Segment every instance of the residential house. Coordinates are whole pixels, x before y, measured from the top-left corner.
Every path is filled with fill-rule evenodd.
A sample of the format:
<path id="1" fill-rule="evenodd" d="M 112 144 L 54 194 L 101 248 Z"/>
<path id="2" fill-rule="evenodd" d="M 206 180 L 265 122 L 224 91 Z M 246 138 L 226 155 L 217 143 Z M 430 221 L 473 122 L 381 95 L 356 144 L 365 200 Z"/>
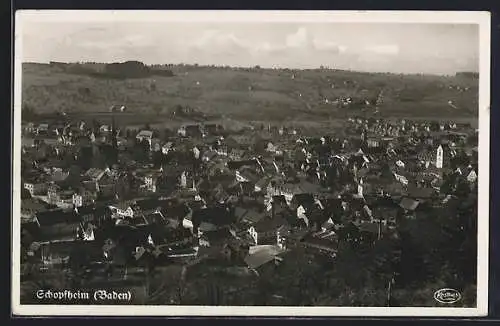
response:
<path id="1" fill-rule="evenodd" d="M 92 191 L 83 187 L 79 189 L 73 194 L 72 201 L 72 202 L 75 207 L 79 207 L 87 205 L 94 203 L 97 198 L 97 195 L 95 191 Z"/>
<path id="2" fill-rule="evenodd" d="M 47 190 L 47 202 L 55 205 L 59 200 L 59 194 L 62 189 L 61 188 L 61 187 L 54 183 L 52 183 L 48 185 Z"/>
<path id="3" fill-rule="evenodd" d="M 22 147 L 25 148 L 33 148 L 37 146 L 35 138 L 27 136 L 22 136 L 21 143 Z"/>
<path id="4" fill-rule="evenodd" d="M 254 143 L 255 145 L 255 139 L 252 135 L 246 134 L 240 134 L 238 135 L 232 135 L 228 137 L 225 138 L 224 143 L 226 145 L 230 148 L 233 149 L 237 149 L 248 150 Z"/>
<path id="5" fill-rule="evenodd" d="M 134 211 L 132 207 L 134 203 L 135 202 L 123 201 L 113 204 L 111 204 L 108 206 L 112 213 L 116 218 L 132 218 L 134 215 Z"/>
<path id="6" fill-rule="evenodd" d="M 366 140 L 367 146 L 370 148 L 376 148 L 380 147 L 381 143 L 380 139 L 378 138 L 372 137 L 368 137 Z"/>
<path id="7" fill-rule="evenodd" d="M 216 230 L 232 224 L 235 222 L 234 216 L 229 207 L 225 205 L 219 205 L 212 207 L 204 208 L 193 212 L 192 219 L 193 229 L 195 233 L 202 233 L 207 231 Z"/>
<path id="8" fill-rule="evenodd" d="M 71 189 L 67 189 L 65 190 L 61 190 L 57 195 L 57 200 L 55 203 L 58 207 L 65 208 L 72 208 L 74 205 L 74 197 L 75 191 Z"/>
<path id="9" fill-rule="evenodd" d="M 273 217 L 262 217 L 259 221 L 248 227 L 248 231 L 255 245 L 270 244 L 279 245 L 283 245 L 283 239 L 288 233 L 290 229 L 290 225 L 287 219 L 280 215 L 277 215 Z"/>
<path id="10" fill-rule="evenodd" d="M 173 148 L 173 143 L 169 141 L 170 142 L 166 142 L 161 148 L 162 153 L 165 155 L 167 155 Z"/>
<path id="11" fill-rule="evenodd" d="M 400 204 L 399 202 L 399 206 L 403 209 L 408 212 L 412 212 L 416 210 L 420 203 L 420 202 L 414 199 L 408 197 L 404 197 L 405 198 L 402 198 Z"/>
<path id="12" fill-rule="evenodd" d="M 23 187 L 28 190 L 31 196 L 35 196 L 44 195 L 47 193 L 48 185 L 45 181 L 39 178 L 33 178 L 35 179 L 25 182 L 24 183 Z"/>
<path id="13" fill-rule="evenodd" d="M 85 177 L 94 182 L 99 182 L 101 179 L 109 170 L 105 170 L 96 168 L 91 168 L 84 173 L 84 177 Z"/>
<path id="14" fill-rule="evenodd" d="M 468 182 L 473 183 L 475 183 L 476 182 L 478 177 L 476 171 L 473 169 L 471 169 L 466 178 Z"/>
<path id="15" fill-rule="evenodd" d="M 51 210 L 35 213 L 35 221 L 39 227 L 40 231 L 40 237 L 39 242 L 67 241 L 76 239 L 77 235 L 77 230 L 80 225 L 81 221 L 80 217 L 72 210 L 67 210 L 58 209 L 54 210 Z"/>
<path id="16" fill-rule="evenodd" d="M 227 157 L 229 152 L 229 150 L 228 146 L 224 145 L 220 145 L 215 147 L 215 152 L 216 150 L 217 155 L 224 157 Z"/>
<path id="17" fill-rule="evenodd" d="M 270 183 L 267 189 L 267 196 L 277 196 L 281 195 L 285 196 L 286 201 L 290 204 L 294 196 L 300 194 L 310 194 L 316 196 L 322 191 L 322 187 L 318 185 L 305 181 L 301 181 L 300 183 L 296 184 L 292 184 L 288 183 L 286 184 Z"/>
<path id="18" fill-rule="evenodd" d="M 284 259 L 280 256 L 285 252 L 285 249 L 279 246 L 275 245 L 257 245 L 249 247 L 248 253 L 244 260 L 248 267 L 249 268 L 255 271 L 263 268 L 270 263 L 274 262 L 276 265 Z"/>
<path id="19" fill-rule="evenodd" d="M 240 168 L 240 169 L 235 171 L 235 177 L 236 181 L 240 182 L 244 182 L 251 183 L 253 187 L 259 180 L 260 180 L 259 176 L 255 173 L 253 169 L 244 168 Z"/>
<path id="20" fill-rule="evenodd" d="M 207 150 L 209 151 L 205 151 L 202 155 L 201 158 L 203 162 L 208 162 L 212 160 L 217 157 L 218 153 L 216 150 Z"/>
<path id="21" fill-rule="evenodd" d="M 153 138 L 151 142 L 151 147 L 150 145 L 151 150 L 155 152 L 159 152 L 163 150 L 162 149 L 161 140 L 157 138 Z"/>
<path id="22" fill-rule="evenodd" d="M 77 240 L 86 241 L 93 241 L 95 240 L 95 236 L 94 231 L 97 227 L 91 222 L 81 222 L 81 223 L 77 229 Z"/>
<path id="23" fill-rule="evenodd" d="M 437 193 L 435 189 L 430 187 L 421 187 L 410 184 L 407 190 L 408 196 L 409 197 L 415 199 L 415 200 L 426 201 L 432 200 L 433 198 L 437 197 Z"/>
<path id="24" fill-rule="evenodd" d="M 202 129 L 200 125 L 196 124 L 192 125 L 185 125 L 181 126 L 178 130 L 178 135 L 182 137 L 191 137 L 195 138 L 198 137 L 202 137 L 204 134 Z"/>
<path id="25" fill-rule="evenodd" d="M 236 206 L 234 212 L 234 216 L 235 214 L 236 221 L 245 223 L 251 225 L 257 223 L 267 215 L 263 212 L 259 212 L 258 210 L 249 208 L 249 209 Z"/>
<path id="26" fill-rule="evenodd" d="M 37 252 L 38 257 L 45 268 L 55 267 L 59 265 L 72 264 L 72 257 L 79 257 L 78 261 L 83 264 L 101 263 L 104 259 L 102 248 L 98 243 L 94 242 L 68 241 L 62 242 L 52 242 L 42 243 Z"/>
<path id="27" fill-rule="evenodd" d="M 212 229 L 204 231 L 199 237 L 199 245 L 203 247 L 212 247 L 216 246 L 221 248 L 226 244 L 232 242 L 236 239 L 237 235 L 235 230 L 228 226 L 225 226 L 221 228 Z"/>
<path id="28" fill-rule="evenodd" d="M 271 182 L 271 179 L 268 177 L 262 177 L 262 178 L 258 180 L 255 184 L 254 189 L 255 192 L 264 192 L 268 189 L 267 188 Z"/>
<path id="29" fill-rule="evenodd" d="M 153 131 L 147 130 L 141 130 L 136 136 L 136 140 L 139 142 L 147 141 L 151 149 L 153 137 Z"/>
<path id="30" fill-rule="evenodd" d="M 111 131 L 111 126 L 107 125 L 101 125 L 99 128 L 99 132 L 102 133 L 110 133 Z"/>
<path id="31" fill-rule="evenodd" d="M 144 184 L 143 185 L 146 191 L 153 192 L 157 192 L 158 188 L 158 185 L 163 174 L 163 172 L 153 171 L 144 174 L 143 179 Z"/>
<path id="32" fill-rule="evenodd" d="M 211 124 L 204 124 L 203 128 L 206 134 L 207 133 L 209 135 L 216 135 L 223 129 L 221 125 L 213 123 Z"/>
<path id="33" fill-rule="evenodd" d="M 98 206 L 91 204 L 92 205 L 87 205 L 74 208 L 77 215 L 78 215 L 83 223 L 92 223 L 97 226 L 101 225 L 102 223 L 111 218 L 112 213 L 108 206 Z"/>
<path id="34" fill-rule="evenodd" d="M 37 126 L 35 130 L 36 134 L 40 135 L 44 134 L 48 134 L 49 132 L 49 124 L 46 123 L 42 123 Z"/>
<path id="35" fill-rule="evenodd" d="M 300 239 L 299 244 L 304 247 L 316 251 L 327 254 L 327 255 L 335 257 L 337 253 L 338 249 L 338 240 L 334 232 L 322 232 L 321 234 L 315 235 L 309 234 Z"/>
<path id="36" fill-rule="evenodd" d="M 239 161 L 243 159 L 244 159 L 246 153 L 245 151 L 241 149 L 234 148 L 232 149 L 231 149 L 228 155 L 229 157 L 232 161 Z"/>
<path id="37" fill-rule="evenodd" d="M 156 213 L 161 211 L 161 207 L 164 201 L 160 201 L 158 198 L 154 197 L 150 197 L 150 198 L 139 199 L 134 202 L 133 208 L 135 213 L 144 215 Z"/>

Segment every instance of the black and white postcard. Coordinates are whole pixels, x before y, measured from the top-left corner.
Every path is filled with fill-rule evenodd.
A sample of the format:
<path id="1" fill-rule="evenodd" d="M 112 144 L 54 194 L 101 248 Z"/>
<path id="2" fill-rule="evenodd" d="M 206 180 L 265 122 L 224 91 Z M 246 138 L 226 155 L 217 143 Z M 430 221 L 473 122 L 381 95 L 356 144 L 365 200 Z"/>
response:
<path id="1" fill-rule="evenodd" d="M 14 85 L 12 306 L 15 315 L 304 316 L 485 316 L 488 304 L 490 14 L 486 12 L 363 11 L 69 11 L 29 10 L 16 12 Z"/>

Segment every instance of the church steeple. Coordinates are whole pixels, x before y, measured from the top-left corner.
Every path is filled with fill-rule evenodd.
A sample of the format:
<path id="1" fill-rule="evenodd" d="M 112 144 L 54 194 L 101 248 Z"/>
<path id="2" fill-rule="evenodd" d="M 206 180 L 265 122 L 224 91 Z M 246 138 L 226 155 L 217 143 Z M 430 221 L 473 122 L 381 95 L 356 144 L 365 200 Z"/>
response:
<path id="1" fill-rule="evenodd" d="M 117 147 L 117 133 L 116 128 L 114 115 L 112 115 L 111 135 L 111 140 L 113 148 L 116 149 Z"/>
<path id="2" fill-rule="evenodd" d="M 113 163 L 112 161 L 113 164 L 118 162 L 118 153 L 117 136 L 117 132 L 115 122 L 114 112 L 112 115 L 111 132 L 111 143 L 113 154 L 113 159 L 112 157 Z"/>

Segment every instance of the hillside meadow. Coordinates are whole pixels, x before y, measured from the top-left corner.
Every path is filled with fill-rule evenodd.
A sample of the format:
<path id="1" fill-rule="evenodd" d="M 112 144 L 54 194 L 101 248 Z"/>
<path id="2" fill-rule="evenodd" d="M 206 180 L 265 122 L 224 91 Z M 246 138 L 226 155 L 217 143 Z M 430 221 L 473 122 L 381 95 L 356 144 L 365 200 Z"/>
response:
<path id="1" fill-rule="evenodd" d="M 302 70 L 247 68 L 205 67 L 178 65 L 167 66 L 175 74 L 170 77 L 164 75 L 150 76 L 146 78 L 98 78 L 94 76 L 67 71 L 56 65 L 25 63 L 23 67 L 22 84 L 22 101 L 24 107 L 29 107 L 37 113 L 64 112 L 68 114 L 98 115 L 107 113 L 112 105 L 125 105 L 128 113 L 120 119 L 140 123 L 146 122 L 159 123 L 173 120 L 173 112 L 180 107 L 192 110 L 212 119 L 225 119 L 298 122 L 306 120 L 324 121 L 358 115 L 389 117 L 477 120 L 478 104 L 478 79 L 467 75 L 449 76 L 405 75 L 365 73 L 324 69 Z M 354 101 L 351 105 L 342 107 L 335 103 L 336 99 L 349 97 Z"/>

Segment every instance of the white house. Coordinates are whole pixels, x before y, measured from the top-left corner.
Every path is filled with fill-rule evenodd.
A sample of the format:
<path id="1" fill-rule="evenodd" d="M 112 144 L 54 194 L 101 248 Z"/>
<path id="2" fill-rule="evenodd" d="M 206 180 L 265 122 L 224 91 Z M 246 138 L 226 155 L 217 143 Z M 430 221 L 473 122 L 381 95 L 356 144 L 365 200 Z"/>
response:
<path id="1" fill-rule="evenodd" d="M 363 180 L 362 178 L 359 180 L 357 192 L 358 196 L 363 197 Z"/>
<path id="2" fill-rule="evenodd" d="M 186 188 L 187 186 L 187 178 L 186 173 L 187 172 L 183 171 L 180 177 L 180 185 L 182 188 Z"/>
<path id="3" fill-rule="evenodd" d="M 28 183 L 24 183 L 24 188 L 27 189 L 32 196 L 36 195 L 40 195 L 45 193 L 46 192 L 48 187 L 46 183 L 34 183 L 26 182 Z"/>
<path id="4" fill-rule="evenodd" d="M 195 159 L 199 159 L 200 158 L 200 154 L 201 154 L 200 150 L 195 146 L 193 149 L 193 154 L 195 158 Z"/>
<path id="5" fill-rule="evenodd" d="M 146 175 L 144 179 L 146 189 L 149 191 L 156 192 L 156 185 L 157 177 L 152 175 Z"/>
<path id="6" fill-rule="evenodd" d="M 80 194 L 76 193 L 74 195 L 73 193 L 72 199 L 73 205 L 76 207 L 82 207 L 83 205 L 83 198 Z"/>
<path id="7" fill-rule="evenodd" d="M 297 218 L 300 219 L 304 220 L 304 221 L 308 227 L 309 225 L 309 221 L 306 215 L 305 214 L 306 212 L 302 205 L 300 205 L 297 209 Z"/>
<path id="8" fill-rule="evenodd" d="M 128 217 L 132 217 L 134 216 L 134 212 L 131 206 L 129 205 L 122 205 L 118 204 L 116 205 L 110 205 L 108 206 L 113 213 L 119 217 L 124 218 Z"/>
<path id="9" fill-rule="evenodd" d="M 141 130 L 136 136 L 137 141 L 141 142 L 145 140 L 149 143 L 150 147 L 151 147 L 153 135 L 153 132 L 148 130 Z"/>
<path id="10" fill-rule="evenodd" d="M 396 165 L 401 168 L 404 168 L 405 166 L 404 162 L 400 161 L 402 160 L 397 160 L 399 161 L 396 161 Z"/>
<path id="11" fill-rule="evenodd" d="M 254 245 L 258 245 L 258 233 L 255 228 L 254 226 L 250 226 L 250 229 L 249 227 L 248 232 L 253 241 Z"/>
<path id="12" fill-rule="evenodd" d="M 167 154 L 168 154 L 171 149 L 172 151 L 172 144 L 173 146 L 172 142 L 168 142 L 162 146 L 161 149 L 162 153 L 166 155 Z"/>
<path id="13" fill-rule="evenodd" d="M 467 177 L 467 181 L 471 183 L 477 182 L 476 181 L 478 177 L 477 174 L 474 170 L 471 170 Z"/>

